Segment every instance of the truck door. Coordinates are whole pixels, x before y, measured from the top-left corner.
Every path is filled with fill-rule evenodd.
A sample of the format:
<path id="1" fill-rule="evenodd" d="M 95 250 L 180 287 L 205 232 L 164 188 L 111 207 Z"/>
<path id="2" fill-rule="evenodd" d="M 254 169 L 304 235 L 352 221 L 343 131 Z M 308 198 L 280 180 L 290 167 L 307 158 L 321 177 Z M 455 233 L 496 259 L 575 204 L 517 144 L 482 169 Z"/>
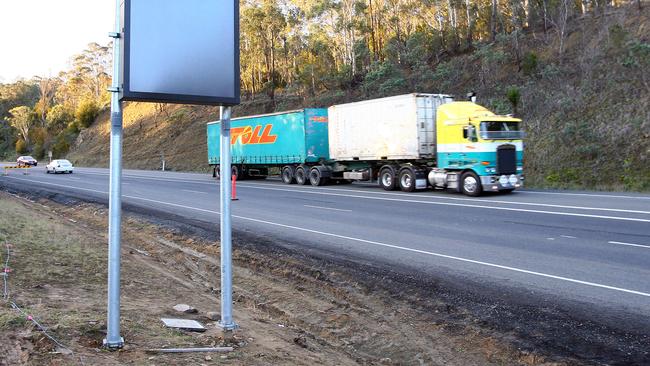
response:
<path id="1" fill-rule="evenodd" d="M 439 98 L 435 96 L 426 95 L 417 96 L 417 115 L 418 131 L 419 155 L 422 157 L 435 157 L 435 121 L 437 104 L 440 104 Z"/>

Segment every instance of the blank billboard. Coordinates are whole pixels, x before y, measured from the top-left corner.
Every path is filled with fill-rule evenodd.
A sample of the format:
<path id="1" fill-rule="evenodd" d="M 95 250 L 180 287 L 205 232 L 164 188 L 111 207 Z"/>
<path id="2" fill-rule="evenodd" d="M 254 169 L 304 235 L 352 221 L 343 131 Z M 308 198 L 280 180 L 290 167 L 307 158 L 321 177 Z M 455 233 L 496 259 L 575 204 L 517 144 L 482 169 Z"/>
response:
<path id="1" fill-rule="evenodd" d="M 122 57 L 122 100 L 221 105 L 234 105 L 239 103 L 240 97 L 239 64 L 239 9 L 238 0 L 124 0 L 122 14 L 124 29 L 124 37 Z"/>

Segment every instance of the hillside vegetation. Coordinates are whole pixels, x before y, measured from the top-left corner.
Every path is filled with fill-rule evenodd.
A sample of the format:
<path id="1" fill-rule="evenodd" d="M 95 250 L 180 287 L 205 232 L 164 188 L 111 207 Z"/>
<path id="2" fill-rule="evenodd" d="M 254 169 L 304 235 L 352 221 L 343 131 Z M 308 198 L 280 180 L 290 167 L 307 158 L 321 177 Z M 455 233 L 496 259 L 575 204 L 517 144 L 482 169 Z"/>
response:
<path id="1" fill-rule="evenodd" d="M 441 92 L 462 95 L 471 90 L 478 92 L 480 103 L 500 113 L 516 113 L 523 119 L 527 133 L 525 167 L 529 186 L 641 190 L 650 190 L 650 55 L 648 10 L 639 13 L 636 8 L 618 8 L 605 13 L 577 18 L 568 25 L 562 60 L 557 59 L 558 39 L 550 39 L 542 33 L 531 32 L 521 35 L 505 35 L 458 55 L 450 55 L 429 70 L 430 76 L 420 87 L 392 86 L 399 78 L 398 74 L 376 76 L 376 88 L 321 93 L 312 97 L 280 92 L 275 95 L 276 111 L 304 107 L 322 107 L 337 103 L 408 92 Z M 163 154 L 170 169 L 208 171 L 205 122 L 219 119 L 219 108 L 155 104 L 131 103 L 125 107 L 125 168 L 160 169 Z M 108 161 L 109 113 L 103 113 L 96 124 L 81 133 L 69 156 L 80 165 L 106 166 Z M 234 111 L 235 116 L 264 113 L 271 101 L 268 96 L 257 95 L 244 100 Z M 517 43 L 519 55 L 512 43 Z"/>
<path id="2" fill-rule="evenodd" d="M 234 109 L 235 117 L 305 107 L 326 107 L 334 104 L 412 92 L 448 93 L 463 97 L 468 91 L 478 92 L 478 102 L 498 113 L 512 113 L 523 118 L 526 132 L 525 172 L 528 186 L 650 191 L 650 52 L 649 9 L 645 2 L 556 0 L 520 1 L 490 0 L 248 0 L 241 3 L 241 64 L 242 104 Z M 110 48 L 94 44 L 73 59 L 73 68 L 56 77 L 0 85 L 0 157 L 28 153 L 42 159 L 51 150 L 55 157 L 68 157 L 79 165 L 107 166 L 109 130 L 108 117 Z M 131 103 L 125 106 L 125 168 L 160 169 L 163 157 L 172 170 L 207 170 L 205 122 L 218 119 L 218 107 Z"/>

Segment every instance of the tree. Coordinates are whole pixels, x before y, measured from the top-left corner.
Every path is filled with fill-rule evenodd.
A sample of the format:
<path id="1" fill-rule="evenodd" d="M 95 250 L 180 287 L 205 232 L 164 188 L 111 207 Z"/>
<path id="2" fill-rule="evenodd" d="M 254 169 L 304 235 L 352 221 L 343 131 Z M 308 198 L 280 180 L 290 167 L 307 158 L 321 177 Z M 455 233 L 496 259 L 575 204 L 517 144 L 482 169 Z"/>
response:
<path id="1" fill-rule="evenodd" d="M 72 122 L 75 118 L 69 109 L 63 105 L 58 104 L 48 110 L 46 118 L 47 124 L 48 129 L 52 132 L 57 133 L 66 127 L 68 123 Z"/>
<path id="2" fill-rule="evenodd" d="M 521 94 L 519 89 L 518 88 L 513 86 L 514 87 L 510 87 L 507 91 L 507 98 L 510 103 L 511 103 L 513 112 L 513 116 L 518 114 L 518 107 L 520 103 L 521 98 Z"/>
<path id="3" fill-rule="evenodd" d="M 110 100 L 110 96 L 107 89 L 110 84 L 111 80 L 109 72 L 112 60 L 110 52 L 110 44 L 106 46 L 101 46 L 96 43 L 91 43 L 82 53 L 74 56 L 72 60 L 72 69 L 60 73 L 58 78 L 59 80 L 54 97 L 57 103 L 63 104 L 72 109 L 75 109 L 82 100 L 93 99 L 100 107 L 108 104 Z"/>
<path id="4" fill-rule="evenodd" d="M 75 112 L 75 118 L 79 125 L 79 127 L 87 128 L 92 124 L 99 114 L 100 109 L 97 105 L 94 100 L 88 99 L 81 102 Z"/>
<path id="5" fill-rule="evenodd" d="M 72 71 L 76 77 L 83 79 L 85 85 L 91 95 L 95 100 L 99 101 L 102 94 L 106 92 L 107 86 L 110 82 L 109 70 L 112 64 L 111 60 L 110 45 L 102 46 L 95 42 L 88 44 L 87 48 L 80 54 L 73 57 L 73 67 Z"/>
<path id="6" fill-rule="evenodd" d="M 37 78 L 36 80 L 38 84 L 39 94 L 39 98 L 37 104 L 36 102 L 35 111 L 39 115 L 40 121 L 42 126 L 45 126 L 47 122 L 46 117 L 49 109 L 52 104 L 57 85 L 59 80 L 55 78 Z"/>
<path id="7" fill-rule="evenodd" d="M 555 15 L 551 20 L 555 30 L 558 40 L 558 56 L 561 64 L 562 63 L 564 54 L 565 43 L 567 35 L 568 20 L 572 14 L 572 2 L 569 0 L 559 0 L 556 8 Z"/>
<path id="8" fill-rule="evenodd" d="M 32 81 L 19 80 L 12 84 L 0 84 L 0 118 L 4 118 L 9 117 L 9 110 L 18 106 L 34 106 L 39 97 L 39 90 L 37 85 Z"/>
<path id="9" fill-rule="evenodd" d="M 20 106 L 10 110 L 11 117 L 9 119 L 10 125 L 16 129 L 17 129 L 22 138 L 25 142 L 28 147 L 29 145 L 29 132 L 33 124 L 35 115 L 34 111 L 30 108 L 25 106 Z"/>
<path id="10" fill-rule="evenodd" d="M 243 9 L 242 25 L 242 29 L 247 36 L 244 37 L 246 44 L 246 49 L 252 53 L 251 61 L 258 64 L 262 61 L 264 68 L 265 77 L 258 81 L 263 84 L 266 91 L 273 104 L 275 99 L 275 91 L 281 82 L 279 73 L 276 68 L 277 64 L 277 55 L 279 51 L 278 47 L 282 42 L 285 36 L 284 31 L 286 24 L 285 16 L 275 0 L 264 0 L 259 4 L 251 4 Z M 262 70 L 258 67 L 258 71 Z"/>

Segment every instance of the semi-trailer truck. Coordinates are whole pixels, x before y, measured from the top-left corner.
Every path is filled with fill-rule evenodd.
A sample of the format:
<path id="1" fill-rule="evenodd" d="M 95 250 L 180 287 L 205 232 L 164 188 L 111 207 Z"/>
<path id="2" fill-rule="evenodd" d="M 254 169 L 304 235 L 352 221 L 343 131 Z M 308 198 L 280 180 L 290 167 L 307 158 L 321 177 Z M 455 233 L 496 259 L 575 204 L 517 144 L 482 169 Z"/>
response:
<path id="1" fill-rule="evenodd" d="M 429 188 L 450 189 L 472 196 L 477 196 L 486 191 L 509 192 L 523 186 L 523 135 L 520 119 L 497 115 L 472 101 L 455 101 L 451 95 L 416 93 L 331 106 L 327 109 L 307 109 L 274 114 L 232 119 L 231 136 L 233 173 L 240 179 L 269 176 L 275 167 L 284 183 L 322 185 L 332 182 L 375 181 L 386 191 L 399 189 L 408 192 Z M 209 162 L 214 168 L 214 175 L 218 175 L 220 126 L 218 121 L 207 124 Z"/>

